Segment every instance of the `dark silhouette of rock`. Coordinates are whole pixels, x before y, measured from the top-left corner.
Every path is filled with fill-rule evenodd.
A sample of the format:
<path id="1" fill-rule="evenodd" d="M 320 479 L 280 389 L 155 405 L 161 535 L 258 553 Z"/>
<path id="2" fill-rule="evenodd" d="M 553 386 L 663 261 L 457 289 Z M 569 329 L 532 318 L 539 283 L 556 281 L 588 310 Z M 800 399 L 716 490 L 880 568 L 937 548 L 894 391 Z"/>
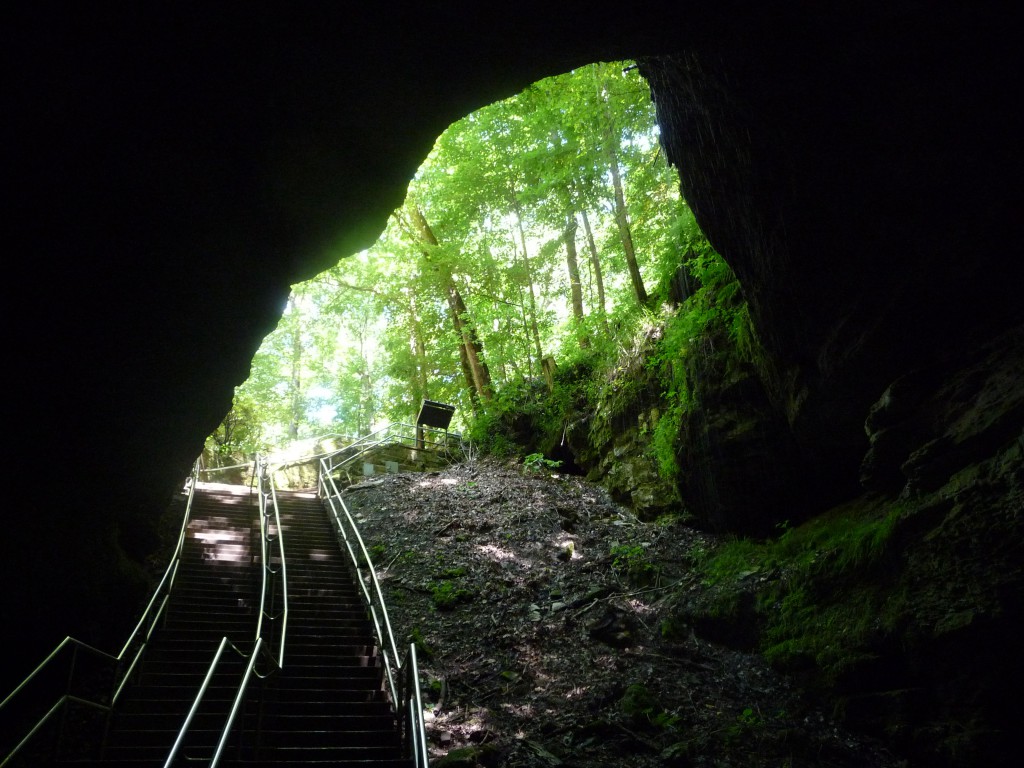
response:
<path id="1" fill-rule="evenodd" d="M 755 504 L 769 482 L 774 505 L 805 516 L 859 492 L 867 413 L 892 383 L 955 349 L 974 349 L 1024 320 L 1019 249 L 1020 113 L 1013 104 L 1021 64 L 1015 12 L 989 3 L 930 6 L 901 2 L 847 8 L 703 3 L 639 3 L 600 14 L 520 4 L 497 24 L 476 4 L 370 9 L 297 6 L 268 11 L 174 7 L 113 13 L 93 6 L 16 8 L 5 21 L 3 162 L 6 191 L 7 465 L 10 477 L 3 561 L 6 682 L 12 684 L 68 632 L 111 649 L 124 637 L 145 600 L 144 555 L 153 549 L 158 516 L 225 412 L 258 344 L 278 319 L 290 285 L 373 242 L 437 135 L 452 121 L 537 79 L 598 59 L 637 58 L 651 83 L 667 152 L 702 227 L 739 276 L 767 356 L 765 391 L 780 442 L 795 446 L 783 459 L 798 483 L 778 485 L 773 472 L 728 477 Z M 927 491 L 962 462 L 940 428 L 934 443 L 917 447 L 899 471 Z M 1010 426 L 983 428 L 977 434 L 1004 435 Z M 720 517 L 724 530 L 740 518 L 731 512 Z"/>

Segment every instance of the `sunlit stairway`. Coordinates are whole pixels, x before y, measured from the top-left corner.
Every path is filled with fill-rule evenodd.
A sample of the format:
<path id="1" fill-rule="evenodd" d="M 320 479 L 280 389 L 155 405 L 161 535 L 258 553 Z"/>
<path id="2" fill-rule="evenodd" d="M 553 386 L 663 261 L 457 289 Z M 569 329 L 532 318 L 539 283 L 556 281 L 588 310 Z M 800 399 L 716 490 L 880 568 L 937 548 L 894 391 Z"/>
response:
<path id="1" fill-rule="evenodd" d="M 386 768 L 408 768 L 412 761 L 403 758 L 396 722 L 384 694 L 383 672 L 360 591 L 319 500 L 311 494 L 279 492 L 278 497 L 287 569 L 289 608 L 283 670 L 268 680 L 259 701 L 252 701 L 246 720 L 246 732 L 254 735 L 242 751 L 243 759 L 264 766 L 293 765 L 320 765 L 344 768 L 360 766 Z M 262 722 L 254 728 L 254 717 Z"/>
<path id="2" fill-rule="evenodd" d="M 360 590 L 318 498 L 309 494 L 278 492 L 286 560 L 289 604 L 284 668 L 248 686 L 246 703 L 218 765 L 258 768 L 292 765 L 330 766 L 334 768 L 411 768 L 412 761 L 403 757 L 396 721 L 384 692 L 383 671 Z M 162 768 L 223 636 L 245 652 L 251 649 L 257 625 L 260 581 L 258 512 L 248 495 L 197 491 L 165 624 L 154 635 L 142 665 L 112 718 L 104 756 L 76 759 L 65 749 L 60 765 Z M 242 677 L 244 661 L 237 653 L 225 652 L 173 765 L 207 765 L 215 750 Z"/>
<path id="3" fill-rule="evenodd" d="M 163 766 L 223 636 L 243 650 L 251 648 L 257 624 L 259 569 L 253 566 L 253 551 L 258 552 L 259 533 L 258 514 L 248 494 L 203 490 L 196 493 L 173 591 L 167 609 L 165 623 L 154 635 L 133 685 L 128 689 L 113 718 L 102 765 Z M 243 660 L 236 652 L 224 654 L 189 733 L 188 746 L 182 758 L 212 755 L 242 675 Z"/>

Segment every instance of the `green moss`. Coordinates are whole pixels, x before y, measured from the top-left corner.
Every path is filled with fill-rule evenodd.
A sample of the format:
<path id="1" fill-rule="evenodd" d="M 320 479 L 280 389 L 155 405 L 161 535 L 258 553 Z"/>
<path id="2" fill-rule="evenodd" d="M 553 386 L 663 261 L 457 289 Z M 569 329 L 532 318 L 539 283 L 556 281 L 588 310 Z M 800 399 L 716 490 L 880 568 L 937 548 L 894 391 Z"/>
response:
<path id="1" fill-rule="evenodd" d="M 741 594 L 744 580 L 757 573 L 765 577 L 756 589 L 756 610 L 763 619 L 761 647 L 770 663 L 789 668 L 816 668 L 828 684 L 852 666 L 872 657 L 872 643 L 895 626 L 906 603 L 900 592 L 889 590 L 884 562 L 903 508 L 898 505 L 867 504 L 839 508 L 796 528 L 786 528 L 779 538 L 761 542 L 736 538 L 696 561 L 707 585 L 716 585 L 721 597 L 708 608 L 726 612 L 738 609 L 739 602 L 729 602 Z"/>
<path id="2" fill-rule="evenodd" d="M 623 714 L 630 718 L 634 726 L 651 730 L 658 730 L 671 731 L 676 730 L 682 719 L 677 712 L 666 710 L 651 691 L 641 683 L 633 683 L 628 686 L 619 702 L 619 707 Z"/>
<path id="3" fill-rule="evenodd" d="M 877 591 L 869 589 L 860 589 L 844 595 L 841 601 L 826 605 L 802 587 L 790 591 L 767 610 L 773 619 L 768 622 L 764 634 L 763 652 L 769 662 L 784 668 L 800 668 L 812 664 L 821 671 L 825 680 L 831 682 L 853 665 L 875 657 L 868 649 L 870 639 L 876 629 L 880 606 Z"/>
<path id="4" fill-rule="evenodd" d="M 712 553 L 703 553 L 697 569 L 703 573 L 705 584 L 709 586 L 734 580 L 761 567 L 768 560 L 765 546 L 747 538 L 734 538 Z"/>
<path id="5" fill-rule="evenodd" d="M 688 413 L 699 407 L 707 382 L 728 380 L 727 373 L 750 367 L 759 368 L 762 354 L 738 280 L 725 262 L 697 232 L 682 231 L 680 236 L 689 256 L 684 265 L 697 288 L 673 314 L 665 318 L 659 339 L 649 357 L 648 364 L 657 374 L 662 390 L 663 412 L 654 429 L 651 450 L 664 479 L 674 479 L 680 471 L 676 454 L 679 435 Z"/>
<path id="6" fill-rule="evenodd" d="M 660 632 L 662 637 L 669 642 L 682 642 L 688 638 L 690 629 L 688 624 L 684 620 L 677 616 L 671 616 L 662 620 L 660 627 Z"/>
<path id="7" fill-rule="evenodd" d="M 457 588 L 451 581 L 443 581 L 433 587 L 431 596 L 434 606 L 437 610 L 444 611 L 450 610 L 460 603 L 471 601 L 473 593 L 465 589 Z"/>
<path id="8" fill-rule="evenodd" d="M 423 660 L 429 660 L 433 658 L 435 653 L 433 648 L 426 640 L 422 632 L 418 627 L 414 627 L 407 639 L 408 642 L 416 645 L 418 656 Z"/>

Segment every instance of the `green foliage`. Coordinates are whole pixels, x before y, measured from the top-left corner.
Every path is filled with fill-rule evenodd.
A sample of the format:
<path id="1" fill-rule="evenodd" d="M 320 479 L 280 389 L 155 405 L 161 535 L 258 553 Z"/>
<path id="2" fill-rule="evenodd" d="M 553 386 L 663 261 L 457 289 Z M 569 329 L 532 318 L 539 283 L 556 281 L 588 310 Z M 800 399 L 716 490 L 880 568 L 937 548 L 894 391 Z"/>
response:
<path id="1" fill-rule="evenodd" d="M 751 707 L 746 707 L 737 715 L 734 720 L 725 730 L 724 734 L 726 742 L 734 742 L 749 734 L 759 737 L 765 734 L 766 722 L 757 710 Z"/>
<path id="2" fill-rule="evenodd" d="M 676 454 L 679 434 L 683 419 L 688 410 L 688 403 L 685 397 L 680 397 L 676 389 L 670 389 L 665 396 L 670 404 L 658 420 L 653 433 L 651 443 L 651 451 L 656 461 L 659 472 L 663 478 L 672 478 L 676 476 L 679 470 Z"/>
<path id="3" fill-rule="evenodd" d="M 720 358 L 725 366 L 738 362 L 753 362 L 758 354 L 758 346 L 750 320 L 749 311 L 734 273 L 707 241 L 688 208 L 684 208 L 677 218 L 673 230 L 672 256 L 662 261 L 661 299 L 668 302 L 669 282 L 682 277 L 692 292 L 678 308 L 665 313 L 661 319 L 658 340 L 645 361 L 661 382 L 663 409 L 651 435 L 650 450 L 662 476 L 667 479 L 675 478 L 679 471 L 676 448 L 686 415 L 700 405 L 700 385 L 704 369 L 712 356 Z M 681 265 L 677 253 L 685 254 Z"/>
<path id="4" fill-rule="evenodd" d="M 743 727 L 752 728 L 764 726 L 764 721 L 759 714 L 755 713 L 754 708 L 747 707 L 736 718 L 738 723 Z"/>
<path id="5" fill-rule="evenodd" d="M 551 467 L 544 463 L 573 426 L 587 424 L 590 445 L 605 446 L 641 406 L 658 415 L 643 427 L 649 431 L 650 449 L 664 479 L 676 479 L 679 431 L 700 400 L 693 361 L 713 348 L 742 361 L 757 357 L 757 344 L 736 278 L 707 241 L 678 191 L 679 178 L 659 150 L 649 89 L 634 69 L 615 62 L 591 65 L 535 84 L 511 99 L 483 108 L 452 125 L 438 140 L 409 187 L 406 204 L 396 210 L 380 240 L 368 251 L 344 259 L 314 280 L 295 286 L 278 328 L 265 339 L 236 398 L 237 417 L 253 424 L 240 449 L 323 433 L 364 434 L 390 421 L 412 422 L 424 397 L 456 405 L 455 430 L 463 431 L 480 453 L 505 457 L 544 455 L 523 465 L 529 471 Z M 667 308 L 654 312 L 634 301 L 611 201 L 610 168 L 621 171 L 643 282 L 658 285 L 651 295 Z M 460 353 L 470 332 L 476 336 L 494 395 L 468 386 Z M 571 311 L 567 235 L 574 228 L 578 267 L 572 281 L 585 312 Z M 669 287 L 683 273 L 694 292 L 681 306 L 671 307 Z M 541 360 L 551 355 L 557 364 L 550 390 L 541 375 Z M 463 331 L 454 324 L 452 290 L 464 298 Z M 426 238 L 412 211 L 421 211 L 434 237 Z"/>
<path id="6" fill-rule="evenodd" d="M 506 458 L 548 453 L 561 443 L 567 424 L 593 409 L 600 389 L 595 380 L 600 377 L 600 364 L 604 357 L 601 351 L 590 349 L 558 367 L 554 376 L 554 390 L 550 391 L 540 380 L 510 382 L 500 389 L 492 401 L 484 405 L 470 423 L 467 434 L 482 453 Z M 538 469 L 543 466 L 554 467 L 532 458 Z"/>
<path id="7" fill-rule="evenodd" d="M 637 723 L 649 722 L 650 718 L 661 711 L 660 705 L 652 693 L 643 684 L 635 683 L 628 686 L 620 701 L 620 709 Z"/>
<path id="8" fill-rule="evenodd" d="M 476 414 L 465 433 L 467 437 L 482 454 L 503 458 L 508 458 L 519 455 L 524 451 L 523 446 L 519 444 L 510 426 L 505 419 L 506 415 L 514 411 L 504 408 L 499 404 L 491 404 Z"/>
<path id="9" fill-rule="evenodd" d="M 383 543 L 376 543 L 366 548 L 371 563 L 376 566 L 382 561 L 387 550 Z M 358 553 L 359 563 L 360 567 L 366 567 L 367 562 L 360 549 Z"/>
<path id="10" fill-rule="evenodd" d="M 646 548 L 640 544 L 616 544 L 611 549 L 613 571 L 624 577 L 632 584 L 638 586 L 648 586 L 656 582 L 661 570 L 649 559 Z"/>
<path id="11" fill-rule="evenodd" d="M 266 337 L 238 397 L 253 405 L 254 440 L 269 444 L 330 432 L 363 435 L 382 421 L 411 421 L 424 397 L 457 405 L 455 429 L 465 429 L 472 413 L 471 437 L 487 452 L 509 456 L 548 450 L 566 426 L 566 414 L 594 405 L 604 384 L 602 375 L 576 376 L 574 371 L 605 371 L 635 304 L 624 268 L 616 220 L 610 209 L 610 163 L 618 166 L 633 220 L 632 234 L 645 281 L 657 276 L 656 255 L 671 250 L 672 222 L 684 207 L 678 195 L 679 180 L 658 146 L 649 89 L 634 68 L 607 61 L 538 82 L 512 98 L 483 108 L 452 125 L 438 140 L 410 186 L 409 201 L 421 209 L 437 239 L 426 243 L 399 208 L 379 242 L 366 252 L 342 258 L 337 265 L 310 282 L 296 285 L 277 329 Z M 464 341 L 454 328 L 446 292 L 451 285 L 466 299 L 465 323 L 476 333 L 498 397 L 469 397 L 458 348 Z M 577 222 L 578 286 L 585 307 L 582 318 L 567 311 L 570 295 L 564 236 L 570 221 Z M 541 358 L 553 354 L 558 364 L 554 392 L 536 398 Z M 542 427 L 540 441 L 527 436 L 506 414 L 534 403 L 524 414 Z"/>
<path id="12" fill-rule="evenodd" d="M 551 470 L 559 468 L 563 462 L 559 460 L 552 460 L 547 458 L 541 453 L 532 453 L 523 458 L 523 464 L 524 472 L 535 474 L 545 470 Z"/>
<path id="13" fill-rule="evenodd" d="M 682 718 L 678 714 L 665 710 L 661 704 L 650 690 L 641 683 L 633 683 L 628 686 L 619 702 L 620 710 L 632 720 L 635 725 L 649 728 L 665 730 L 674 730 Z"/>
<path id="14" fill-rule="evenodd" d="M 621 571 L 626 571 L 638 563 L 645 562 L 646 558 L 646 551 L 642 545 L 636 544 L 629 545 L 617 544 L 611 547 L 611 553 L 613 557 L 612 568 Z"/>
<path id="15" fill-rule="evenodd" d="M 232 408 L 215 431 L 207 438 L 204 452 L 208 458 L 208 464 L 224 466 L 248 461 L 255 453 L 266 449 L 262 420 L 257 405 L 242 395 L 236 395 Z"/>

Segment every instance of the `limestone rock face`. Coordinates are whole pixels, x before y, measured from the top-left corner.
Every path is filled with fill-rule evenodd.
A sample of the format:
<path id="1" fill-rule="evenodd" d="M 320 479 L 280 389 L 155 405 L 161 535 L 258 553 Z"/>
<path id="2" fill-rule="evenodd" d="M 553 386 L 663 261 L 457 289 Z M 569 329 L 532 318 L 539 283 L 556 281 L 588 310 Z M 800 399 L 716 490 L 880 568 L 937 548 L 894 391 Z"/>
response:
<path id="1" fill-rule="evenodd" d="M 684 193 L 705 233 L 737 274 L 750 305 L 753 322 L 771 360 L 765 383 L 774 410 L 784 418 L 795 442 L 797 475 L 790 506 L 797 509 L 840 500 L 857 491 L 859 463 L 868 445 L 862 428 L 869 408 L 893 380 L 955 349 L 975 347 L 1024 319 L 1024 303 L 1016 299 L 1021 268 L 1010 256 L 1012 205 L 998 190 L 1015 184 L 1007 174 L 1020 160 L 1005 162 L 989 151 L 1009 138 L 1004 124 L 978 131 L 977 116 L 999 113 L 1003 79 L 1015 55 L 993 19 L 971 21 L 968 10 L 947 8 L 926 20 L 898 4 L 879 16 L 852 10 L 836 25 L 809 19 L 770 33 L 772 44 L 752 45 L 746 40 L 700 42 L 675 56 L 641 60 L 641 71 L 650 81 L 668 158 L 680 169 Z M 957 108 L 950 107 L 953 90 L 960 94 Z"/>
<path id="2" fill-rule="evenodd" d="M 651 455 L 647 424 L 652 423 L 651 412 L 647 411 L 639 415 L 636 423 L 616 433 L 611 443 L 598 447 L 597 451 L 601 458 L 596 467 L 588 473 L 588 477 L 599 482 L 607 488 L 615 500 L 627 505 L 642 519 L 654 519 L 660 514 L 681 511 L 681 500 L 674 484 L 660 475 L 656 462 Z"/>
<path id="3" fill-rule="evenodd" d="M 932 492 L 949 483 L 958 472 L 991 458 L 1012 441 L 1024 439 L 1024 326 L 1009 331 L 982 347 L 949 353 L 946 359 L 927 368 L 910 372 L 891 384 L 870 411 L 865 427 L 871 444 L 861 467 L 862 483 L 871 490 L 894 492 L 910 497 Z"/>
<path id="4" fill-rule="evenodd" d="M 772 534 L 775 524 L 783 521 L 796 522 L 809 502 L 803 495 L 800 454 L 784 419 L 772 406 L 758 374 L 751 366 L 709 356 L 696 361 L 695 381 L 700 382 L 696 396 L 700 405 L 686 414 L 679 437 L 677 463 L 680 468 L 680 491 L 687 509 L 702 526 L 712 530 L 758 536 Z"/>

